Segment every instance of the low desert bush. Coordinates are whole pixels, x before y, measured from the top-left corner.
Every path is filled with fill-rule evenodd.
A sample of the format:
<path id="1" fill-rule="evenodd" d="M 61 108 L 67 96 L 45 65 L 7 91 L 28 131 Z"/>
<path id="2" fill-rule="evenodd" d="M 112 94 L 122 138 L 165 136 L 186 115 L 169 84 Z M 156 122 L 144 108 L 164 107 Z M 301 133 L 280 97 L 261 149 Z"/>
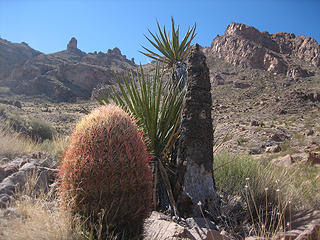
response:
<path id="1" fill-rule="evenodd" d="M 10 158 L 18 155 L 22 155 L 31 153 L 36 151 L 39 150 L 38 146 L 39 145 L 30 139 L 24 137 L 20 134 L 15 132 L 13 132 L 8 129 L 0 128 L 0 155 L 3 156 L 8 157 Z"/>
<path id="2" fill-rule="evenodd" d="M 56 135 L 52 140 L 46 140 L 42 142 L 36 142 L 22 134 L 16 132 L 9 128 L 0 128 L 0 156 L 2 156 L 10 158 L 21 155 L 24 155 L 40 151 L 45 152 L 52 157 L 59 160 L 65 151 L 68 141 L 68 137 Z"/>
<path id="3" fill-rule="evenodd" d="M 55 134 L 55 130 L 54 129 L 50 124 L 43 120 L 39 119 L 24 119 L 18 115 L 17 114 L 13 114 L 9 119 L 8 124 L 10 128 L 11 128 L 17 132 L 23 134 L 27 137 L 27 136 L 32 138 L 33 140 L 38 141 L 43 141 L 47 139 L 52 140 Z"/>
<path id="4" fill-rule="evenodd" d="M 52 140 L 55 134 L 55 132 L 53 128 L 50 124 L 43 120 L 37 119 L 32 119 L 29 121 L 30 129 L 30 133 L 32 138 L 36 140 L 42 140 L 40 141 L 47 140 Z"/>
<path id="5" fill-rule="evenodd" d="M 40 150 L 41 151 L 45 152 L 52 157 L 53 157 L 59 161 L 61 161 L 61 159 L 65 152 L 67 148 L 69 136 L 59 135 L 55 135 L 52 140 L 49 140 L 47 139 L 39 144 Z"/>

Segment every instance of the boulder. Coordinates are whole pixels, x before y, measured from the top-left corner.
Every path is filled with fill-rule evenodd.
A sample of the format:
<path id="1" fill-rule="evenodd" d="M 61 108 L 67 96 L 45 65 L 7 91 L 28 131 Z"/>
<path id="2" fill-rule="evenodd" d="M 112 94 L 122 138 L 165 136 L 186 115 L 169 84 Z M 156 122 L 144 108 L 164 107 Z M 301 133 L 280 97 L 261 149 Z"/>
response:
<path id="1" fill-rule="evenodd" d="M 48 158 L 41 159 L 37 158 L 32 158 L 35 156 L 26 156 L 24 157 L 16 158 L 5 166 L 1 168 L 0 173 L 2 173 L 2 179 L 0 179 L 0 207 L 6 207 L 8 203 L 13 197 L 17 190 L 21 190 L 26 184 L 30 177 L 36 174 L 36 181 L 34 187 L 34 194 L 37 194 L 41 192 L 49 192 L 49 186 L 54 180 L 56 173 L 56 167 L 55 162 Z"/>
<path id="2" fill-rule="evenodd" d="M 267 147 L 266 148 L 265 152 L 268 153 L 277 153 L 281 151 L 281 147 L 279 145 L 276 145 Z"/>
<path id="3" fill-rule="evenodd" d="M 273 163 L 277 165 L 280 165 L 289 166 L 293 164 L 294 162 L 292 156 L 289 154 L 283 157 L 277 158 L 272 160 L 272 164 Z"/>
<path id="4" fill-rule="evenodd" d="M 230 238 L 222 234 L 218 231 L 213 229 L 208 229 L 206 225 L 207 224 L 214 227 L 213 223 L 207 220 L 199 218 L 193 219 L 189 219 L 186 221 L 183 220 L 179 223 L 174 221 L 169 217 L 161 213 L 154 211 L 148 219 L 146 219 L 144 226 L 144 234 L 143 232 L 144 239 L 149 240 L 157 239 L 158 240 L 179 240 L 183 239 L 198 240 L 229 240 Z M 200 225 L 197 224 L 200 223 Z"/>
<path id="5" fill-rule="evenodd" d="M 320 164 L 320 153 L 318 152 L 309 152 L 307 156 L 307 162 L 313 164 L 311 165 Z"/>
<path id="6" fill-rule="evenodd" d="M 306 240 L 319 240 L 320 238 L 320 211 L 316 210 L 308 210 L 310 211 L 305 211 L 299 212 L 293 216 L 292 215 L 291 228 L 292 230 L 289 231 L 284 233 L 280 233 L 274 238 L 277 239 L 285 239 Z"/>

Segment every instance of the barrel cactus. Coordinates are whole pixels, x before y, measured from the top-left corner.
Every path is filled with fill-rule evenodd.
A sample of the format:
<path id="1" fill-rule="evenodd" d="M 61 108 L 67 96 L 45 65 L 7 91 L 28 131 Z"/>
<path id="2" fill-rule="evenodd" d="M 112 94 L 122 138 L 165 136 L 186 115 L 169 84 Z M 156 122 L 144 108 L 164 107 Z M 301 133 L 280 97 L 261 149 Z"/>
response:
<path id="1" fill-rule="evenodd" d="M 121 229 L 127 232 L 135 232 L 141 228 L 144 220 L 150 212 L 152 203 L 152 176 L 149 164 L 150 154 L 148 153 L 142 131 L 137 127 L 135 122 L 130 115 L 119 107 L 114 105 L 105 105 L 94 110 L 88 115 L 83 118 L 77 125 L 70 139 L 69 145 L 60 167 L 60 197 L 62 205 L 74 214 L 78 214 L 91 223 L 101 222 L 101 216 L 105 226 Z"/>

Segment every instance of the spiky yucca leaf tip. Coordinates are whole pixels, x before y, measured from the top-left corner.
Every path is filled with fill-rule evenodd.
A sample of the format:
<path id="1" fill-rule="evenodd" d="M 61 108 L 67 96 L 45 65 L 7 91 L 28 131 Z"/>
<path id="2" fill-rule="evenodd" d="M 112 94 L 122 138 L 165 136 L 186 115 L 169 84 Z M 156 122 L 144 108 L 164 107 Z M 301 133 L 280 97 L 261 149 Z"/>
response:
<path id="1" fill-rule="evenodd" d="M 159 53 L 157 53 L 143 46 L 142 47 L 146 52 L 139 51 L 143 54 L 155 60 L 162 62 L 166 64 L 170 67 L 174 67 L 178 62 L 184 62 L 192 46 L 191 43 L 194 38 L 195 38 L 196 34 L 196 24 L 189 28 L 181 42 L 179 39 L 180 30 L 179 25 L 176 29 L 173 17 L 171 19 L 172 24 L 171 29 L 171 33 L 166 31 L 165 25 L 162 30 L 158 22 L 157 21 L 158 33 L 154 34 L 149 30 L 148 30 L 152 38 L 150 38 L 145 35 L 146 38 Z"/>
<path id="2" fill-rule="evenodd" d="M 74 214 L 78 214 L 91 223 L 96 223 L 103 212 L 104 213 L 103 224 L 130 232 L 139 230 L 150 211 L 152 202 L 151 196 L 152 182 L 151 170 L 149 166 L 150 153 L 149 155 L 142 132 L 136 125 L 134 120 L 123 110 L 119 107 L 114 105 L 105 105 L 94 110 L 88 115 L 83 118 L 77 125 L 70 139 L 69 145 L 60 168 L 60 198 L 64 207 L 69 209 Z"/>

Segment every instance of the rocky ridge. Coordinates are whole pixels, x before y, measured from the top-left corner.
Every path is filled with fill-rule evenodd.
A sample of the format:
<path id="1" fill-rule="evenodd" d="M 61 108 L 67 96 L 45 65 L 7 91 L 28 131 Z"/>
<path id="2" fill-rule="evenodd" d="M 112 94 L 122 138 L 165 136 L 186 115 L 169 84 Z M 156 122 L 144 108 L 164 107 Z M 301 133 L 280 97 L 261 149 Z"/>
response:
<path id="1" fill-rule="evenodd" d="M 0 85 L 3 87 L 10 87 L 9 92 L 15 94 L 23 94 L 29 96 L 43 96 L 50 100 L 59 102 L 64 101 L 75 101 L 77 98 L 90 99 L 93 89 L 102 85 L 114 84 L 114 72 L 119 72 L 132 69 L 136 66 L 133 60 L 129 60 L 122 54 L 118 48 L 110 49 L 105 53 L 100 52 L 86 53 L 77 48 L 77 40 L 73 37 L 69 42 L 66 50 L 50 54 L 44 54 L 32 49 L 25 44 L 16 44 L 3 40 L 0 41 L 7 44 L 0 44 L 0 52 L 3 52 L 0 56 Z M 14 59 L 19 58 L 19 62 Z M 14 60 L 16 64 L 11 64 Z"/>
<path id="2" fill-rule="evenodd" d="M 218 149 L 234 152 L 244 152 L 255 155 L 267 153 L 273 155 L 285 156 L 287 154 L 299 154 L 307 152 L 320 150 L 319 139 L 320 125 L 314 120 L 320 117 L 319 111 L 320 95 L 320 48 L 316 40 L 308 37 L 302 36 L 295 37 L 292 33 L 273 33 L 261 32 L 253 27 L 238 23 L 232 23 L 225 29 L 225 35 L 216 37 L 210 47 L 203 47 L 202 51 L 206 54 L 207 64 L 210 70 L 210 78 L 212 86 L 213 106 L 212 110 L 215 128 L 215 139 L 223 142 Z M 305 131 L 314 131 L 309 135 L 305 135 Z M 307 157 L 302 158 L 308 162 Z M 278 138 L 274 136 L 283 136 Z"/>
<path id="3" fill-rule="evenodd" d="M 238 23 L 233 22 L 225 29 L 225 35 L 216 37 L 211 44 L 210 51 L 226 61 L 234 65 L 242 65 L 264 70 L 278 74 L 281 73 L 294 78 L 299 77 L 304 77 L 312 75 L 314 73 L 302 68 L 297 64 L 296 60 L 300 60 L 310 64 L 315 67 L 320 68 L 320 47 L 316 40 L 312 38 L 303 36 L 302 35 L 297 37 L 291 33 L 278 33 L 270 34 L 267 32 L 260 32 L 253 27 Z"/>

